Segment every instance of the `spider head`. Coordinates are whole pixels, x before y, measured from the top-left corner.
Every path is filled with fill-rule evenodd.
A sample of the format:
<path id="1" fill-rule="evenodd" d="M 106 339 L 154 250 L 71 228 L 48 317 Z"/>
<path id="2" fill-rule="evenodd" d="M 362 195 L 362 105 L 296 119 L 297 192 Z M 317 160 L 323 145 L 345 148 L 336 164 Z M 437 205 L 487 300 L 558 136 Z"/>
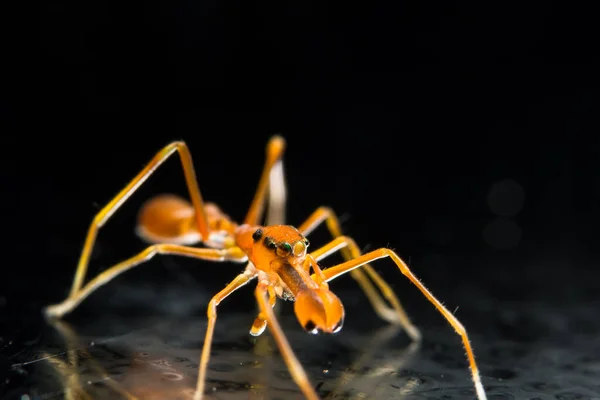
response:
<path id="1" fill-rule="evenodd" d="M 251 227 L 247 225 L 243 225 L 238 228 L 236 232 L 236 242 L 249 257 L 254 264 L 258 266 L 264 263 L 270 265 L 275 262 L 280 263 L 284 262 L 291 265 L 297 266 L 303 263 L 306 255 L 309 242 L 295 227 L 287 225 L 279 225 L 264 227 Z"/>

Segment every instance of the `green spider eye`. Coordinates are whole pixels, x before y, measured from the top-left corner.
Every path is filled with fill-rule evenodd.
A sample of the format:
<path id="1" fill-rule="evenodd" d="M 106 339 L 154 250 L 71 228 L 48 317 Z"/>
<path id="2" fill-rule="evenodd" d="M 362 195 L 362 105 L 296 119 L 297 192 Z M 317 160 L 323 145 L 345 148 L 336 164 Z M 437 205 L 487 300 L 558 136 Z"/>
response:
<path id="1" fill-rule="evenodd" d="M 286 256 L 290 254 L 292 250 L 292 248 L 290 244 L 286 242 L 279 244 L 276 251 L 278 255 L 282 257 Z"/>

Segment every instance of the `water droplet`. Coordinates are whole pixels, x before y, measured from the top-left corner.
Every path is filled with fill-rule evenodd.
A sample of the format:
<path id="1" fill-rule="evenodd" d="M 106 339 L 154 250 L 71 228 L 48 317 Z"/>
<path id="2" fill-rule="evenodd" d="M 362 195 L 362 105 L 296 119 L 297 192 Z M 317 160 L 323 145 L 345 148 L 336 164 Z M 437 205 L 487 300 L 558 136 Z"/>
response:
<path id="1" fill-rule="evenodd" d="M 163 372 L 163 377 L 169 380 L 176 381 L 182 380 L 183 379 L 183 375 L 171 372 L 165 372 L 164 374 Z"/>

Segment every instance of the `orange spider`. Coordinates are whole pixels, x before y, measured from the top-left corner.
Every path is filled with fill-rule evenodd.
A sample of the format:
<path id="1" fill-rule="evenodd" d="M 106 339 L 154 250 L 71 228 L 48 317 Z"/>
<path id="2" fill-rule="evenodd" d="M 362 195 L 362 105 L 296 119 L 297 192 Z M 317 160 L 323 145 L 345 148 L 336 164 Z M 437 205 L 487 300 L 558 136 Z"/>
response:
<path id="1" fill-rule="evenodd" d="M 195 399 L 202 399 L 205 389 L 206 373 L 219 303 L 229 295 L 256 277 L 258 282 L 255 292 L 260 311 L 250 330 L 250 335 L 259 336 L 268 325 L 293 378 L 307 399 L 316 400 L 318 396 L 279 325 L 272 308 L 278 298 L 294 301 L 294 311 L 301 326 L 310 333 L 336 333 L 343 327 L 344 308 L 340 300 L 329 288 L 328 282 L 348 272 L 361 286 L 378 315 L 389 322 L 400 325 L 415 342 L 421 339 L 420 331 L 412 324 L 391 288 L 369 264 L 376 259 L 390 257 L 401 271 L 443 315 L 461 337 L 466 351 L 476 394 L 479 400 L 485 400 L 486 396 L 465 327 L 423 285 L 394 251 L 383 247 L 362 255 L 354 240 L 342 234 L 336 214 L 330 208 L 320 207 L 303 223 L 297 228 L 287 225 L 258 225 L 269 194 L 269 213 L 282 213 L 284 190 L 282 163 L 285 141 L 276 135 L 268 143 L 266 160 L 256 193 L 245 219 L 241 225 L 235 223 L 214 204 L 204 202 L 200 193 L 190 153 L 184 142 L 173 142 L 161 150 L 139 174 L 96 215 L 88 232 L 69 296 L 63 302 L 45 308 L 47 317 L 59 318 L 71 311 L 95 290 L 121 273 L 150 259 L 157 254 L 181 255 L 203 260 L 247 263 L 245 270 L 213 297 L 208 306 L 208 324 L 201 356 Z M 192 203 L 172 195 L 160 195 L 147 202 L 140 210 L 137 229 L 138 234 L 148 242 L 155 243 L 138 254 L 104 271 L 84 286 L 83 282 L 98 230 L 154 171 L 175 152 L 179 154 Z M 305 237 L 324 221 L 334 239 L 326 245 L 308 253 L 309 240 Z M 317 262 L 339 250 L 347 261 L 323 271 Z M 189 247 L 201 242 L 209 248 Z M 391 309 L 385 302 L 381 295 L 391 304 Z"/>

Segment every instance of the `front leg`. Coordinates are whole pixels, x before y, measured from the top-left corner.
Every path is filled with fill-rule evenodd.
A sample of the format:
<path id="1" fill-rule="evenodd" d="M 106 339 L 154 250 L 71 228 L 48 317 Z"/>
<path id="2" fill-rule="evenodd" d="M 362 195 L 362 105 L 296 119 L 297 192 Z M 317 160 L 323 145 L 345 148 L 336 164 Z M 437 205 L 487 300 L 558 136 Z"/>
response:
<path id="1" fill-rule="evenodd" d="M 249 333 L 253 336 L 258 337 L 263 333 L 267 326 L 267 317 L 265 313 L 261 311 L 258 315 L 254 321 Z M 271 308 L 275 307 L 277 298 L 276 292 L 273 286 L 268 286 L 267 291 L 268 289 L 269 304 Z"/>
<path id="2" fill-rule="evenodd" d="M 59 318 L 70 312 L 87 297 L 96 290 L 122 273 L 151 259 L 157 254 L 165 254 L 185 256 L 208 261 L 224 261 L 245 262 L 248 258 L 239 248 L 235 247 L 228 249 L 218 249 L 198 248 L 169 244 L 158 244 L 149 247 L 136 255 L 104 271 L 90 281 L 82 288 L 62 302 L 48 307 L 45 310 L 46 316 L 52 318 Z"/>
<path id="3" fill-rule="evenodd" d="M 385 248 L 380 249 L 367 253 L 351 260 L 332 267 L 323 271 L 326 276 L 327 281 L 331 281 L 344 274 L 360 267 L 363 267 L 369 263 L 382 258 L 391 258 L 400 270 L 402 274 L 408 278 L 447 320 L 461 338 L 465 349 L 477 397 L 480 400 L 487 400 L 485 391 L 481 381 L 479 370 L 475 360 L 474 354 L 465 328 L 460 322 L 420 281 L 412 272 L 406 263 L 392 250 Z"/>
<path id="4" fill-rule="evenodd" d="M 417 341 L 421 341 L 421 333 L 411 321 L 393 290 L 377 272 L 367 263 L 360 269 L 355 269 L 350 272 L 351 277 L 357 282 L 367 297 L 378 316 L 389 322 L 402 326 L 411 339 Z M 300 233 L 307 235 L 324 222 L 334 239 L 331 243 L 311 253 L 317 261 L 336 251 L 341 251 L 343 258 L 348 261 L 361 255 L 360 249 L 353 240 L 342 235 L 339 221 L 332 209 L 325 207 L 319 207 L 299 228 Z M 382 298 L 380 292 L 392 306 L 391 309 Z M 379 291 L 373 286 L 372 281 L 376 285 Z"/>
<path id="5" fill-rule="evenodd" d="M 99 230 L 111 217 L 164 162 L 173 154 L 178 152 L 193 207 L 195 223 L 200 234 L 204 238 L 208 237 L 209 229 L 204 209 L 204 203 L 196 180 L 196 176 L 190 152 L 186 144 L 179 141 L 167 145 L 155 155 L 142 171 L 135 177 L 105 206 L 98 212 L 90 225 L 79 260 L 73 281 L 69 297 L 74 297 L 83 284 L 88 267 L 89 261 L 96 239 Z"/>
<path id="6" fill-rule="evenodd" d="M 260 282 L 256 288 L 255 295 L 262 313 L 265 315 L 269 330 L 273 336 L 283 358 L 294 381 L 299 387 L 306 399 L 311 400 L 320 400 L 317 394 L 312 386 L 304 369 L 294 353 L 274 313 L 269 300 L 269 285 L 264 282 Z"/>
<path id="7" fill-rule="evenodd" d="M 201 355 L 196 391 L 194 396 L 194 400 L 202 400 L 204 394 L 206 377 L 206 373 L 210 357 L 210 353 L 217 316 L 217 306 L 228 296 L 235 291 L 247 284 L 255 275 L 252 269 L 247 269 L 244 273 L 240 274 L 222 290 L 218 294 L 213 297 L 209 303 L 207 310 L 208 323 Z"/>

